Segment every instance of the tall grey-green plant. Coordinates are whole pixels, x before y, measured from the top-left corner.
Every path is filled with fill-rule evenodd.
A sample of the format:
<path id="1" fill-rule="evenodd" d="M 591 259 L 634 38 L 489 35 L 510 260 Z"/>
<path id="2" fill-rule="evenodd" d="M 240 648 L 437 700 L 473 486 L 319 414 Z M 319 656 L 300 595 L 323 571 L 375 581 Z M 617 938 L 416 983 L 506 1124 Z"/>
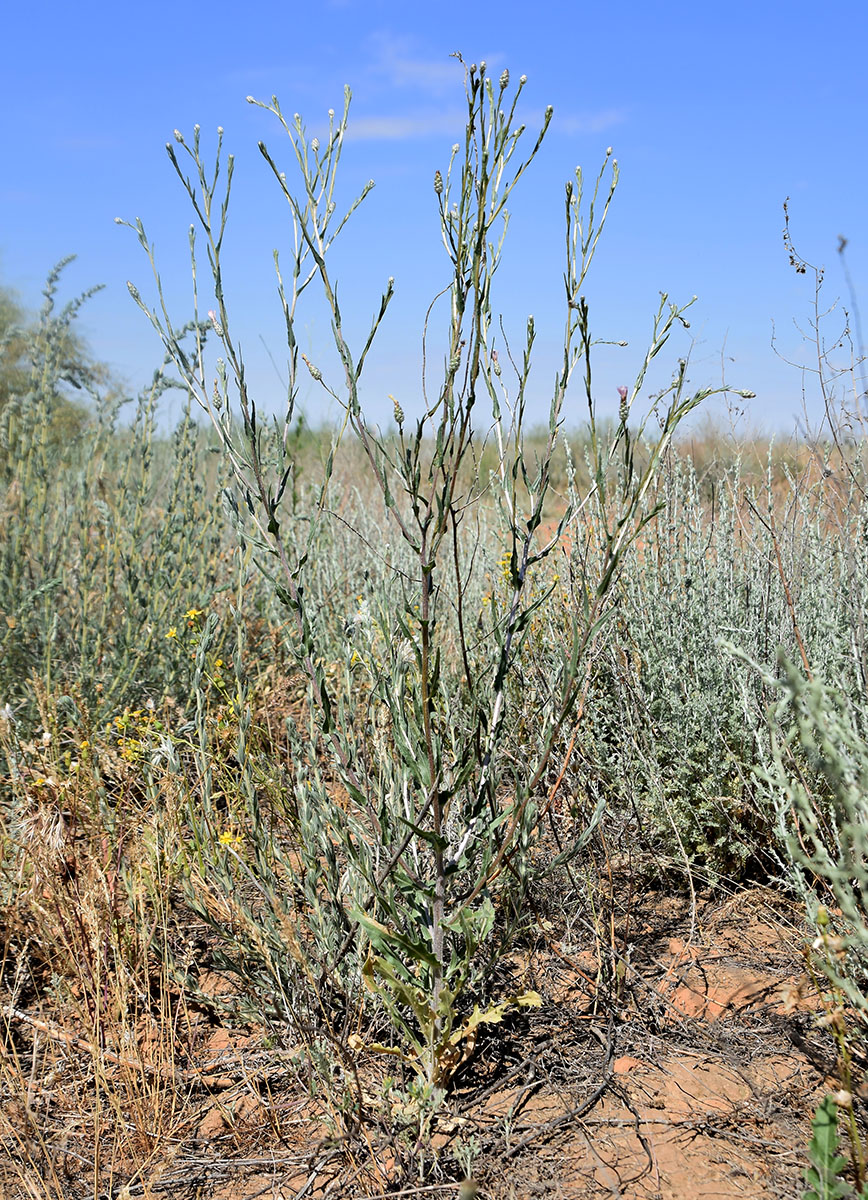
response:
<path id="1" fill-rule="evenodd" d="M 589 649 L 611 616 L 611 595 L 626 549 L 655 513 L 645 504 L 663 454 L 679 422 L 711 392 L 685 393 L 685 366 L 679 366 L 642 468 L 637 467 L 634 410 L 649 365 L 685 312 L 664 298 L 633 390 L 624 389 L 617 431 L 609 444 L 598 433 L 591 369 L 594 345 L 583 287 L 618 181 L 610 151 L 588 198 L 580 169 L 566 187 L 565 333 L 544 446 L 534 465 L 525 451 L 524 435 L 536 325 L 530 316 L 510 388 L 504 359 L 516 358 L 494 331 L 492 289 L 504 248 L 510 195 L 542 145 L 552 110 L 525 154 L 516 112 L 525 77 L 510 94 L 507 70 L 494 82 L 483 63 L 465 68 L 466 130 L 445 171 L 433 175 L 440 230 L 449 263 L 443 374 L 435 385 L 425 376 L 418 416 L 408 416 L 395 400 L 396 438 L 386 437 L 366 418 L 359 383 L 395 290 L 391 278 L 375 306 L 370 332 L 358 348 L 349 343 L 331 269 L 330 249 L 372 184 L 342 211 L 336 207 L 336 177 L 348 122 L 349 89 L 340 119 L 331 111 L 325 143 L 307 136 L 299 115 L 288 121 L 275 97 L 266 105 L 290 139 L 296 186 L 262 142 L 259 147 L 289 206 L 292 230 L 289 270 L 274 254 L 290 359 L 285 411 L 275 420 L 264 420 L 251 391 L 225 297 L 222 259 L 234 158 L 222 162 L 222 132 L 213 166 L 205 163 L 198 126 L 189 142 L 177 131 L 168 153 L 196 214 L 191 231 L 194 346 L 187 351 L 170 316 L 144 225 L 133 226 L 153 265 L 157 299 L 153 308 L 129 285 L 189 390 L 217 428 L 234 477 L 225 502 L 289 613 L 294 652 L 309 681 L 310 724 L 292 730 L 299 837 L 298 897 L 265 888 L 277 928 L 289 914 L 310 936 L 295 939 L 317 961 L 319 982 L 352 1014 L 361 985 L 380 1002 L 399 1044 L 353 1039 L 411 1062 L 429 1096 L 442 1087 L 471 1047 L 480 1023 L 499 1020 L 510 1005 L 538 1002 L 532 994 L 487 998 L 484 966 L 520 923 L 522 897 L 533 871 L 544 775 L 582 686 Z M 346 430 L 353 432 L 402 551 L 385 551 L 380 592 L 359 604 L 342 661 L 330 657 L 308 597 L 316 532 L 328 518 L 328 485 Z M 591 503 L 600 513 L 602 544 L 578 568 L 571 633 L 555 660 L 538 716 L 539 737 L 530 756 L 515 753 L 515 708 L 509 701 L 531 620 L 552 594 L 529 586 L 578 510 Z M 345 414 L 315 502 L 303 523 L 281 505 L 296 467 L 286 447 L 297 400 L 299 359 Z M 570 381 L 582 366 L 591 428 L 592 482 L 587 494 L 568 504 L 551 536 L 540 536 Z M 493 496 L 509 568 L 506 592 L 481 611 L 469 611 L 471 584 L 483 568 L 475 539 L 475 517 L 490 509 Z M 316 279 L 330 312 L 341 378 L 333 380 L 300 353 L 296 331 L 299 301 Z M 221 351 L 211 371 L 206 359 L 198 244 L 204 239 L 215 298 L 208 319 Z M 473 465 L 486 436 L 479 429 L 491 429 L 496 465 L 491 478 L 480 478 Z M 593 817 L 571 847 L 576 854 L 593 828 Z M 365 676 L 364 704 L 353 696 Z"/>

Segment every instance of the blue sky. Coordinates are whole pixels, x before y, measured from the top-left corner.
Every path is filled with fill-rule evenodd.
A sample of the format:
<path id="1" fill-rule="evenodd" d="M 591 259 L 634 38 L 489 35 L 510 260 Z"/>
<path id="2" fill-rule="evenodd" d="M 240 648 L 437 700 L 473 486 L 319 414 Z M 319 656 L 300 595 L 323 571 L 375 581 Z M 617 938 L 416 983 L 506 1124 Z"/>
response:
<path id="1" fill-rule="evenodd" d="M 207 146 L 221 124 L 237 165 L 227 247 L 228 299 L 262 407 L 280 404 L 283 346 L 270 251 L 291 244 L 287 212 L 255 144 L 261 138 L 289 168 L 289 146 L 272 116 L 244 102 L 277 94 L 286 113 L 300 112 L 314 133 L 350 84 L 354 98 L 342 173 L 345 198 L 373 177 L 377 185 L 343 235 L 336 257 L 350 333 L 365 331 L 387 277 L 395 276 L 397 294 L 370 365 L 364 399 L 375 419 L 387 419 L 392 392 L 410 413 L 418 408 L 421 325 L 428 302 L 448 280 L 431 179 L 463 132 L 462 70 L 449 53 L 529 76 L 521 110 L 531 128 L 550 102 L 555 114 L 545 146 L 515 195 L 497 306 L 518 345 L 530 312 L 539 330 L 532 402 L 540 418 L 546 412 L 563 324 L 562 288 L 563 184 L 578 164 L 593 174 L 611 144 L 621 167 L 621 182 L 587 291 L 597 338 L 630 341 L 628 349 L 602 351 L 597 377 L 601 411 L 617 409 L 617 384 L 632 382 L 661 291 L 682 302 L 697 294 L 688 335 L 661 356 L 660 384 L 678 355 L 690 354 L 690 379 L 697 387 L 727 381 L 757 393 L 745 420 L 764 428 L 791 428 L 804 403 L 812 420 L 821 412 L 816 383 L 779 359 L 771 346 L 773 323 L 782 353 L 808 361 L 793 321 L 808 324 L 814 289 L 788 265 L 781 238 L 783 199 L 789 195 L 793 235 L 802 256 L 827 268 L 824 301 L 849 303 L 836 244 L 846 234 L 850 272 L 868 318 L 868 104 L 864 82 L 868 21 L 866 2 L 654 2 L 442 5 L 381 0 L 179 5 L 59 4 L 49 0 L 34 10 L 15 4 L 4 17 L 0 191 L 0 281 L 35 308 L 47 269 L 67 253 L 79 255 L 64 284 L 70 293 L 95 283 L 107 285 L 85 310 L 83 328 L 93 348 L 135 389 L 143 384 L 160 357 L 154 335 L 125 292 L 128 278 L 148 293 L 149 267 L 133 235 L 113 220 L 141 217 L 154 242 L 169 301 L 179 323 L 189 312 L 188 206 L 165 156 L 166 140 L 199 122 Z M 317 305 L 300 313 L 300 341 L 312 359 L 330 364 L 328 320 Z M 336 415 L 307 384 L 303 400 L 313 420 Z M 567 416 L 578 424 L 583 404 L 577 388 Z"/>

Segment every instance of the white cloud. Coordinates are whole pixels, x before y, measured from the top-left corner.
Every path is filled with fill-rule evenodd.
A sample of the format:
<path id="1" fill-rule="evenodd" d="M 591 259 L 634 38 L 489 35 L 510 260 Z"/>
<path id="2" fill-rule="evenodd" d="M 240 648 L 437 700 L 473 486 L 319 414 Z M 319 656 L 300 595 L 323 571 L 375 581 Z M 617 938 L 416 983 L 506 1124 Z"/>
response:
<path id="1" fill-rule="evenodd" d="M 435 135 L 448 135 L 456 139 L 462 136 L 467 113 L 462 109 L 456 108 L 451 110 L 424 111 L 399 115 L 379 116 L 374 115 L 351 118 L 347 131 L 347 140 L 378 140 L 389 141 L 408 140 Z"/>
<path id="2" fill-rule="evenodd" d="M 627 118 L 625 110 L 612 108 L 591 112 L 561 115 L 555 110 L 552 129 L 560 132 L 570 134 L 595 134 L 604 132 L 617 125 L 624 123 Z"/>
<path id="3" fill-rule="evenodd" d="M 428 93 L 438 94 L 455 86 L 456 81 L 461 79 L 460 63 L 446 56 L 427 57 L 414 53 L 414 39 L 382 31 L 372 35 L 367 41 L 371 56 L 370 69 L 373 73 L 385 76 L 390 84 L 401 87 L 410 86 Z"/>

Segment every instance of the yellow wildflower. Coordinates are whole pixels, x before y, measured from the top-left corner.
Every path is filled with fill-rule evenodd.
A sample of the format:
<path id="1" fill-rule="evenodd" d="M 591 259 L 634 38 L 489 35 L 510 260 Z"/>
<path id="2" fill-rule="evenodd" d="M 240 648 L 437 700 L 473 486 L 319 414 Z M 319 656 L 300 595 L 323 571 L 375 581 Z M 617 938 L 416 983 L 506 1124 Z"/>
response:
<path id="1" fill-rule="evenodd" d="M 240 844 L 241 840 L 240 835 L 237 835 L 228 830 L 225 830 L 219 834 L 219 843 L 224 846 L 231 846 Z"/>
<path id="2" fill-rule="evenodd" d="M 171 626 L 165 636 L 169 639 L 175 639 L 178 637 L 177 630 L 176 626 Z"/>
<path id="3" fill-rule="evenodd" d="M 204 610 L 200 610 L 192 607 L 185 612 L 185 618 L 192 623 L 196 622 L 198 618 L 204 615 Z"/>

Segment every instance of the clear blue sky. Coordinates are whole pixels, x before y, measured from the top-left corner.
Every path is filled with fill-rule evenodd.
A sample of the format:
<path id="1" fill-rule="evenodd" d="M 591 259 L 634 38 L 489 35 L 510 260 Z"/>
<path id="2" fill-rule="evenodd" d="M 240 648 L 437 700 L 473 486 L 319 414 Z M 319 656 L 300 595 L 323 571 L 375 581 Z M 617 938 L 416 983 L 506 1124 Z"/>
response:
<path id="1" fill-rule="evenodd" d="M 719 381 L 724 357 L 728 382 L 758 392 L 748 417 L 766 428 L 788 428 L 803 402 L 801 373 L 777 360 L 770 344 L 774 321 L 784 351 L 803 357 L 793 320 L 808 321 L 813 287 L 789 267 L 781 240 L 783 198 L 789 196 L 794 237 L 801 255 L 827 267 L 826 301 L 848 298 L 836 249 L 839 233 L 849 237 L 849 266 L 868 321 L 868 3 L 864 0 L 654 2 L 441 4 L 364 0 L 284 2 L 129 5 L 49 0 L 35 9 L 13 4 L 4 15 L 0 171 L 0 280 L 35 308 L 47 269 L 65 254 L 79 255 L 65 282 L 69 293 L 99 281 L 107 287 L 86 309 L 83 328 L 95 352 L 138 388 L 159 360 L 159 346 L 125 291 L 130 278 L 147 294 L 148 265 L 133 235 L 113 219 L 141 217 L 153 239 L 176 319 L 189 311 L 186 231 L 191 216 L 163 148 L 176 126 L 187 134 L 198 121 L 207 146 L 219 124 L 236 159 L 236 188 L 228 238 L 229 297 L 262 406 L 275 402 L 281 389 L 263 342 L 280 365 L 284 359 L 270 250 L 290 243 L 287 213 L 255 145 L 261 137 L 289 169 L 289 146 L 272 116 L 244 103 L 248 93 L 265 100 L 276 92 L 286 113 L 301 112 L 312 132 L 321 127 L 328 107 L 340 109 L 345 82 L 355 94 L 343 167 L 345 196 L 371 178 L 378 184 L 341 239 L 340 280 L 351 332 L 365 330 L 386 278 L 395 276 L 397 295 L 371 365 L 365 397 L 375 418 L 387 418 L 391 391 L 413 412 L 418 392 L 421 324 L 428 301 L 447 280 L 447 262 L 439 240 L 432 177 L 462 133 L 462 72 L 450 52 L 528 77 L 523 112 L 531 126 L 550 102 L 556 113 L 543 151 L 516 193 L 498 303 L 517 342 L 531 312 L 539 335 L 534 395 L 540 417 L 546 408 L 562 326 L 563 184 L 577 164 L 594 173 L 611 144 L 623 174 L 588 292 L 597 337 L 631 342 L 628 350 L 606 351 L 598 378 L 602 410 L 617 407 L 616 386 L 632 379 L 661 289 L 680 301 L 698 295 L 692 314 L 691 380 L 698 386 Z M 328 325 L 320 308 L 301 314 L 301 341 L 312 358 L 327 363 Z M 811 416 L 820 414 L 818 390 L 808 378 L 804 396 Z M 305 387 L 310 416 L 326 415 L 320 393 Z M 689 349 L 686 334 L 665 365 Z M 578 389 L 571 411 L 581 419 Z"/>

